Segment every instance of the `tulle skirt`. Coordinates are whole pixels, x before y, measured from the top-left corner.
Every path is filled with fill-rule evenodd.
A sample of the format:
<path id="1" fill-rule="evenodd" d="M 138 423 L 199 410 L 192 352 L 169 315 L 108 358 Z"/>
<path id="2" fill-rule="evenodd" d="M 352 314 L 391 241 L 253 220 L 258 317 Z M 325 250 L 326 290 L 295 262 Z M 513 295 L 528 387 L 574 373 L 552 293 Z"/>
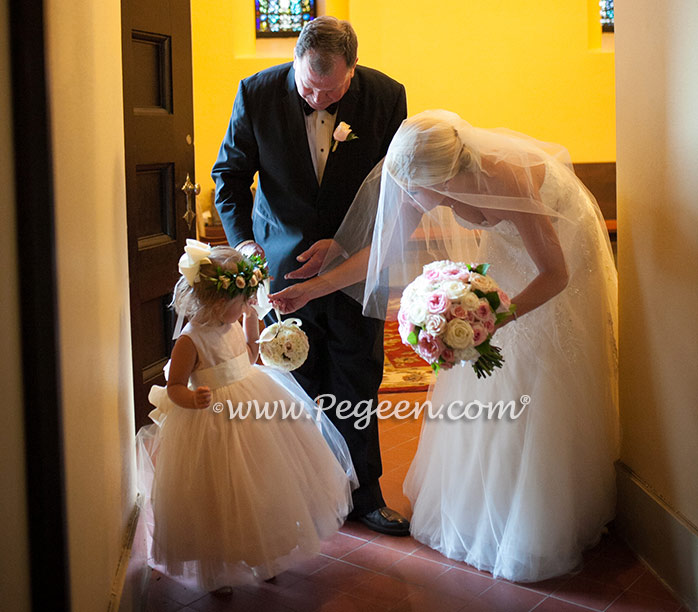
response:
<path id="1" fill-rule="evenodd" d="M 346 444 L 324 415 L 306 412 L 302 418 L 254 418 L 254 405 L 271 407 L 303 401 L 307 410 L 310 400 L 290 376 L 256 365 L 244 379 L 213 390 L 212 406 L 205 410 L 182 409 L 170 401 L 164 388 L 153 387 L 150 398 L 157 408 L 151 415 L 158 423 L 143 428 L 138 432 L 139 484 L 145 500 L 146 520 L 150 522 L 152 565 L 169 575 L 209 590 L 268 578 L 319 552 L 321 541 L 335 533 L 351 509 L 351 486 L 356 484 Z M 234 407 L 252 405 L 252 415 L 230 418 L 229 399 Z M 332 442 L 336 457 L 327 442 Z"/>
<path id="2" fill-rule="evenodd" d="M 564 295 L 496 332 L 495 343 L 503 348 L 506 364 L 489 378 L 478 380 L 469 365 L 440 372 L 429 398 L 434 408 L 453 404 L 451 417 L 425 418 L 418 450 L 403 487 L 414 508 L 411 524 L 413 537 L 446 555 L 515 582 L 532 582 L 571 572 L 581 565 L 583 551 L 596 543 L 615 512 L 615 461 L 618 447 L 615 378 L 609 355 L 610 322 L 592 310 L 570 317 L 570 295 Z M 497 418 L 500 408 L 508 407 L 501 418 Z"/>

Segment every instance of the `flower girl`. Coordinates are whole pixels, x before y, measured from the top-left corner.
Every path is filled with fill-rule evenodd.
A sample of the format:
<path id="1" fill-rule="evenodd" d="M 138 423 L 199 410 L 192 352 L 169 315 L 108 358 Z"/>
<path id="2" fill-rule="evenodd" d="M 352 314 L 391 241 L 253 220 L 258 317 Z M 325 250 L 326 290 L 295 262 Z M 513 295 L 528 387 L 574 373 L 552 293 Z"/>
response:
<path id="1" fill-rule="evenodd" d="M 150 415 L 155 424 L 142 428 L 138 433 L 139 481 L 145 502 L 146 522 L 152 510 L 150 564 L 172 577 L 211 590 L 270 578 L 297 562 L 319 552 L 320 541 L 335 533 L 351 509 L 351 487 L 357 484 L 348 451 L 342 437 L 289 374 L 253 364 L 258 356 L 258 319 L 253 308 L 257 289 L 267 273 L 264 262 L 257 258 L 247 259 L 231 247 L 212 247 L 189 239 L 179 265 L 182 276 L 175 286 L 173 302 L 178 314 L 189 319 L 172 351 L 166 388 L 153 386 L 149 398 L 156 407 Z M 298 407 L 295 417 L 255 414 L 255 407 Z"/>

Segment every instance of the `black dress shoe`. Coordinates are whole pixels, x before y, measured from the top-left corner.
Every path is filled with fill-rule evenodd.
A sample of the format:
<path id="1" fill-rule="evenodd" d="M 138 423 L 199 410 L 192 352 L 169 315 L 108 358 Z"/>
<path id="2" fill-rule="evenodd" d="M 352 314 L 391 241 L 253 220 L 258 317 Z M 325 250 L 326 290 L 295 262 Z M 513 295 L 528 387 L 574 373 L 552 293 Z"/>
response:
<path id="1" fill-rule="evenodd" d="M 409 532 L 410 524 L 408 520 L 397 512 L 389 508 L 384 506 L 365 515 L 356 517 L 357 520 L 365 525 L 370 529 L 379 533 L 396 536 L 408 536 Z"/>

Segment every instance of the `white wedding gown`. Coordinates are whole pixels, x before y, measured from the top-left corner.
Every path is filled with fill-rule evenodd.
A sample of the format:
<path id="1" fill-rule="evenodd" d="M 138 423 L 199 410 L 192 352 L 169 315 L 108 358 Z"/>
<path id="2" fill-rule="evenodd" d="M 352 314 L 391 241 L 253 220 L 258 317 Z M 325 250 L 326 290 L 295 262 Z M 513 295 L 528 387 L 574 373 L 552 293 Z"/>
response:
<path id="1" fill-rule="evenodd" d="M 555 164 L 548 163 L 541 194 L 545 204 L 565 215 L 554 221 L 565 253 L 570 279 L 568 287 L 554 299 L 496 332 L 494 344 L 501 347 L 506 363 L 489 378 L 479 380 L 469 366 L 440 371 L 429 398 L 434 406 L 447 405 L 454 401 L 514 402 L 520 411 L 522 395 L 531 398 L 518 419 L 490 420 L 486 418 L 450 420 L 425 419 L 419 446 L 403 487 L 413 506 L 412 536 L 450 558 L 460 560 L 500 577 L 519 582 L 532 582 L 573 571 L 581 564 L 582 552 L 597 542 L 606 523 L 613 518 L 615 507 L 615 465 L 618 442 L 616 348 L 615 340 L 616 276 L 608 239 L 598 207 L 580 186 L 568 180 Z M 492 263 L 489 273 L 510 296 L 517 294 L 537 273 L 513 225 L 504 221 L 480 233 L 477 259 L 464 260 Z"/>

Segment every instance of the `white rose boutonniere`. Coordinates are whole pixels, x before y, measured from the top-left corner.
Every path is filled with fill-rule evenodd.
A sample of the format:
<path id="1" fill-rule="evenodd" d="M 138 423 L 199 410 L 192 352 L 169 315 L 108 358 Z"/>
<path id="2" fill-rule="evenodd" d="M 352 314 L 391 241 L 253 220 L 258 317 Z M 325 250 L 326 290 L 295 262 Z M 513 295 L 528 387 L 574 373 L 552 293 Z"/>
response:
<path id="1" fill-rule="evenodd" d="M 334 152 L 337 147 L 339 142 L 350 141 L 359 138 L 356 134 L 352 132 L 350 125 L 343 121 L 341 121 L 337 126 L 333 134 L 333 145 L 331 151 Z"/>

